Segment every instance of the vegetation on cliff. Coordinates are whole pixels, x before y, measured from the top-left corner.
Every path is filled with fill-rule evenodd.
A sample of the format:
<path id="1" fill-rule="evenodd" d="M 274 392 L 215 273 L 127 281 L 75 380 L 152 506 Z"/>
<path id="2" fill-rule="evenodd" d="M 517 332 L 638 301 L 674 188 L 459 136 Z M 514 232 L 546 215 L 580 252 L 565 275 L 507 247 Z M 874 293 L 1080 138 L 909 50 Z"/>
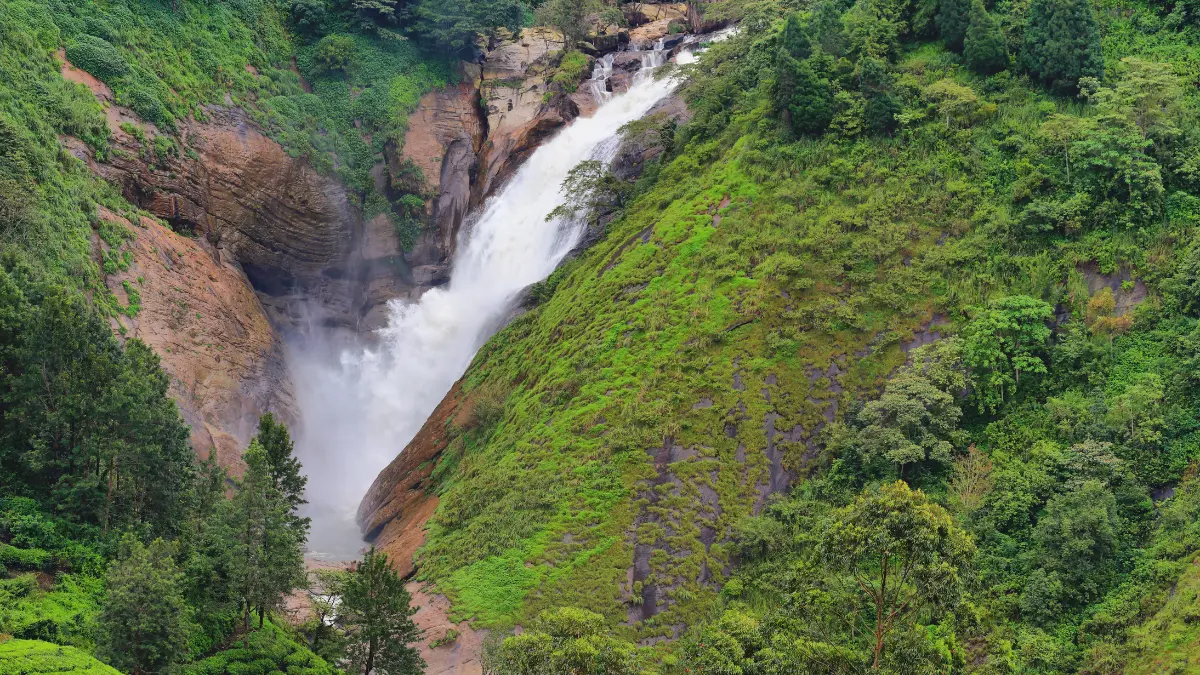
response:
<path id="1" fill-rule="evenodd" d="M 684 91 L 695 119 L 670 134 L 668 154 L 648 169 L 603 239 L 534 290 L 539 303 L 486 344 L 466 376 L 464 409 L 433 475 L 439 501 L 417 571 L 450 596 L 458 613 L 492 627 L 535 626 L 543 612 L 572 606 L 604 617 L 610 636 L 649 644 L 640 667 L 697 672 L 1122 672 L 1186 659 L 1187 623 L 1167 592 L 1198 553 L 1192 532 L 1197 399 L 1193 383 L 1196 190 L 1189 168 L 1196 145 L 1196 102 L 1183 86 L 1195 73 L 1196 34 L 1183 6 L 1068 2 L 948 9 L 965 13 L 961 38 L 942 39 L 933 3 L 867 2 L 789 6 L 782 21 L 775 3 L 743 4 L 742 31 L 703 56 Z M 878 553 L 882 538 L 831 539 L 873 500 L 887 500 L 898 480 L 956 542 L 928 564 L 940 570 L 937 584 L 910 577 L 895 590 L 913 598 L 890 627 L 876 622 L 880 582 L 845 560 L 846 549 Z M 511 672 L 512 642 L 493 646 L 496 672 Z M 551 659 L 559 639 L 547 628 L 536 641 Z M 1046 32 L 1048 15 L 1072 30 Z M 488 415 L 464 414 L 478 402 Z"/>

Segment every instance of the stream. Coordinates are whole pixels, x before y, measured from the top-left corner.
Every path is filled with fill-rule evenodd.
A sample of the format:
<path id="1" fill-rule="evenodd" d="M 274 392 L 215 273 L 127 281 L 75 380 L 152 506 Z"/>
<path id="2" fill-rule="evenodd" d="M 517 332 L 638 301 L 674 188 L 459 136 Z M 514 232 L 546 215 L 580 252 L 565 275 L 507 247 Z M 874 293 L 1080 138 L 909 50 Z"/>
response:
<path id="1" fill-rule="evenodd" d="M 582 236 L 582 225 L 546 217 L 562 200 L 559 188 L 568 171 L 586 159 L 610 162 L 618 147 L 620 127 L 641 118 L 676 87 L 675 79 L 650 76 L 668 58 L 661 41 L 642 58 L 642 67 L 625 93 L 597 95 L 598 108 L 592 117 L 578 118 L 537 149 L 506 184 L 469 217 L 461 230 L 448 284 L 426 291 L 418 301 L 390 303 L 387 326 L 379 330 L 370 346 L 294 350 L 289 357 L 302 424 L 297 437 L 297 453 L 309 476 L 306 515 L 314 519 L 309 544 L 313 557 L 344 560 L 356 557 L 364 544 L 354 518 L 359 501 L 378 473 L 408 444 L 487 339 L 503 325 L 524 288 L 549 276 Z M 595 67 L 605 77 L 612 72 L 610 56 Z M 605 88 L 598 74 L 589 84 L 597 94 Z M 695 60 L 690 50 L 679 53 L 681 63 Z"/>

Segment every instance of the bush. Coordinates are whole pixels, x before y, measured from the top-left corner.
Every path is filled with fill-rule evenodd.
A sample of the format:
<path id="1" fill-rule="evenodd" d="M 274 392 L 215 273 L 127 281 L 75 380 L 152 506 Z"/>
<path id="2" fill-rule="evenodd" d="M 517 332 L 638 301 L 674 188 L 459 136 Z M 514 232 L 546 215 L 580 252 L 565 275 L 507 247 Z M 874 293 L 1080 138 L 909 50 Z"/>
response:
<path id="1" fill-rule="evenodd" d="M 0 543 L 0 565 L 30 570 L 38 570 L 46 568 L 52 560 L 50 553 L 42 549 L 34 548 L 19 548 L 6 544 Z"/>
<path id="2" fill-rule="evenodd" d="M 319 41 L 315 49 L 314 62 L 320 69 L 326 72 L 332 72 L 339 71 L 348 74 L 352 69 L 356 48 L 354 41 L 350 36 L 343 34 L 332 34 L 326 36 Z"/>
<path id="3" fill-rule="evenodd" d="M 170 130 L 175 129 L 175 119 L 159 98 L 147 88 L 142 86 L 136 86 L 128 91 L 123 97 L 123 101 L 137 114 L 143 119 L 154 124 L 161 129 Z"/>
<path id="4" fill-rule="evenodd" d="M 76 41 L 67 47 L 66 56 L 71 63 L 105 82 L 111 82 L 129 73 L 129 67 L 126 61 L 113 45 L 102 38 L 91 35 L 80 35 Z"/>
<path id="5" fill-rule="evenodd" d="M 57 645 L 38 640 L 11 640 L 0 644 L 0 675 L 12 675 L 69 673 L 73 675 L 120 675 L 118 671 L 106 665 L 79 649 Z"/>

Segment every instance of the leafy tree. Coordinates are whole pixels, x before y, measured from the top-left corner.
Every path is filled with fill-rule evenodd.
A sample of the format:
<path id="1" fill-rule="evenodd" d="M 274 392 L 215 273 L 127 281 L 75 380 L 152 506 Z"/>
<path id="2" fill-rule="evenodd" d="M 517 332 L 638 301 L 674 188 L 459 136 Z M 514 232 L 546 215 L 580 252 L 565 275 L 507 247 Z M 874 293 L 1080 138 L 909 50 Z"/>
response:
<path id="1" fill-rule="evenodd" d="M 968 27 L 973 15 L 973 5 L 971 0 L 940 0 L 938 13 L 936 19 L 937 26 L 945 44 L 953 52 L 964 52 L 964 41 L 970 31 Z"/>
<path id="2" fill-rule="evenodd" d="M 216 463 L 215 457 L 211 455 L 200 467 L 195 482 L 188 496 L 188 515 L 179 540 L 179 556 L 184 574 L 183 591 L 188 604 L 195 610 L 197 621 L 208 631 L 219 634 L 220 630 L 215 624 L 228 612 L 236 608 L 238 597 L 234 584 L 238 573 L 238 563 L 235 533 L 232 528 L 232 505 L 225 497 L 228 478 L 226 471 Z"/>
<path id="3" fill-rule="evenodd" d="M 1104 68 L 1099 29 L 1092 12 L 1091 3 L 1086 0 L 1031 0 L 1025 26 L 1024 60 L 1031 74 L 1053 88 L 1063 91 L 1075 91 L 1082 77 L 1102 77 Z"/>
<path id="4" fill-rule="evenodd" d="M 1078 606 L 1087 601 L 1099 598 L 1113 579 L 1115 572 L 1115 557 L 1118 545 L 1119 518 L 1115 497 L 1100 481 L 1086 481 L 1078 490 L 1053 497 L 1047 504 L 1046 511 L 1034 529 L 1033 539 L 1038 567 L 1044 576 L 1033 589 L 1026 591 L 1039 602 L 1049 604 L 1057 600 L 1072 606 Z"/>
<path id="5" fill-rule="evenodd" d="M 963 331 L 963 360 L 969 370 L 973 397 L 981 412 L 996 410 L 1021 387 L 1021 377 L 1047 373 L 1043 357 L 1051 331 L 1045 323 L 1053 317 L 1053 309 L 1048 303 L 1025 296 L 1008 296 L 993 303 L 979 312 Z"/>
<path id="6" fill-rule="evenodd" d="M 412 33 L 456 53 L 473 45 L 477 36 L 493 34 L 498 27 L 518 34 L 524 22 L 525 3 L 518 0 L 472 0 L 466 3 L 453 0 L 420 0 L 413 8 L 414 21 Z"/>
<path id="7" fill-rule="evenodd" d="M 538 25 L 553 27 L 563 35 L 564 50 L 570 50 L 585 38 L 590 27 L 589 18 L 598 8 L 598 0 L 546 0 L 536 9 L 535 16 Z"/>
<path id="8" fill-rule="evenodd" d="M 570 221 L 583 219 L 590 223 L 604 215 L 623 208 L 632 191 L 632 185 L 614 175 L 605 164 L 597 160 L 585 160 L 571 169 L 563 180 L 561 188 L 563 196 L 562 203 L 546 216 L 547 221 L 560 218 Z"/>
<path id="9" fill-rule="evenodd" d="M 897 627 L 906 625 L 915 613 L 924 609 L 951 610 L 959 604 L 964 586 L 960 573 L 973 557 L 975 548 L 968 535 L 958 528 L 944 509 L 930 501 L 923 492 L 911 490 L 904 482 L 899 481 L 860 495 L 852 504 L 837 511 L 821 539 L 823 557 L 831 567 L 850 576 L 871 607 L 871 611 L 859 617 L 870 640 L 873 667 L 878 668 L 881 664 L 889 637 Z"/>
<path id="10" fill-rule="evenodd" d="M 964 39 L 963 54 L 967 65 L 980 74 L 988 75 L 1004 70 L 1008 65 L 1007 42 L 998 22 L 988 13 L 981 0 L 974 0 L 971 5 L 969 25 Z"/>
<path id="11" fill-rule="evenodd" d="M 635 649 L 632 644 L 606 635 L 604 616 L 580 608 L 563 607 L 543 611 L 530 629 L 520 635 L 506 637 L 485 652 L 485 672 L 491 675 L 571 674 L 576 675 L 632 675 L 638 672 Z"/>
<path id="12" fill-rule="evenodd" d="M 895 117 L 902 109 L 892 90 L 894 79 L 886 62 L 873 56 L 865 56 L 857 63 L 855 76 L 859 84 L 859 91 L 867 103 L 863 111 L 863 120 L 867 133 L 878 134 L 889 133 L 895 129 L 897 123 Z"/>
<path id="13" fill-rule="evenodd" d="M 373 547 L 346 577 L 343 584 L 341 602 L 338 609 L 348 642 L 349 670 L 368 675 L 374 672 L 383 675 L 417 675 L 423 671 L 425 665 L 415 648 L 408 646 L 419 639 L 421 632 L 411 619 L 416 610 L 410 606 L 411 599 L 399 574 L 390 566 L 386 554 L 375 551 Z"/>
<path id="14" fill-rule="evenodd" d="M 188 431 L 168 393 L 169 380 L 160 368 L 158 357 L 142 342 L 130 339 L 122 349 L 105 323 L 72 291 L 30 283 L 21 269 L 12 274 L 0 268 L 0 301 L 6 303 L 1 313 L 6 316 L 0 378 L 0 485 L 16 482 L 52 504 L 57 512 L 78 522 L 119 528 L 147 522 L 155 534 L 172 534 L 182 519 L 182 495 L 191 480 L 194 458 L 188 442 Z"/>
<path id="15" fill-rule="evenodd" d="M 319 34 L 325 27 L 328 16 L 328 6 L 326 0 L 292 0 L 289 13 L 292 24 L 298 32 L 314 35 Z"/>
<path id="16" fill-rule="evenodd" d="M 303 531 L 292 527 L 295 515 L 285 496 L 275 487 L 267 454 L 259 442 L 253 441 L 243 456 L 247 469 L 234 498 L 232 515 L 238 565 L 234 582 L 242 597 L 244 627 L 248 628 L 250 611 L 257 610 L 259 617 L 259 628 L 263 626 L 266 612 L 279 609 L 285 594 L 304 584 L 303 548 L 305 541 Z"/>
<path id="17" fill-rule="evenodd" d="M 296 509 L 305 504 L 304 495 L 307 478 L 302 472 L 302 467 L 298 459 L 293 456 L 294 444 L 285 424 L 276 421 L 273 414 L 268 412 L 260 417 L 257 433 L 254 439 L 259 443 L 265 452 L 273 486 L 279 493 L 291 509 Z"/>
<path id="18" fill-rule="evenodd" d="M 349 73 L 353 69 L 356 47 L 353 38 L 344 34 L 330 34 L 322 38 L 316 45 L 313 57 L 315 63 L 322 71 Z"/>
<path id="19" fill-rule="evenodd" d="M 801 17 L 799 13 L 788 14 L 783 30 L 780 35 L 779 42 L 780 48 L 784 50 L 792 57 L 799 60 L 807 59 L 812 53 L 812 45 Z"/>
<path id="20" fill-rule="evenodd" d="M 834 58 L 840 58 L 844 52 L 843 28 L 841 18 L 842 12 L 837 3 L 831 0 L 827 0 L 818 4 L 814 10 L 813 17 L 810 24 L 810 28 L 815 44 L 827 55 Z"/>
<path id="21" fill-rule="evenodd" d="M 970 87 L 961 85 L 949 79 L 941 79 L 927 86 L 923 92 L 926 98 L 935 104 L 940 112 L 944 117 L 945 124 L 952 127 L 956 124 L 969 125 L 975 118 L 976 114 L 981 108 L 981 103 L 978 97 Z"/>
<path id="22" fill-rule="evenodd" d="M 312 615 L 301 627 L 311 650 L 328 661 L 335 663 L 341 660 L 345 653 L 346 641 L 344 632 L 337 624 L 339 620 L 339 606 L 342 602 L 343 590 L 347 574 L 344 570 L 323 569 L 312 572 L 305 590 L 310 604 Z"/>
<path id="23" fill-rule="evenodd" d="M 186 606 L 181 592 L 182 577 L 172 560 L 172 546 L 159 538 L 146 547 L 128 534 L 122 542 L 122 555 L 109 569 L 106 581 L 106 597 L 99 618 L 99 632 L 98 649 L 104 660 L 123 671 L 136 675 L 170 672 L 173 666 L 183 660 L 187 649 Z"/>
<path id="24" fill-rule="evenodd" d="M 962 415 L 952 396 L 932 385 L 929 381 L 908 372 L 889 382 L 882 396 L 866 405 L 856 418 L 862 426 L 859 437 L 864 453 L 868 458 L 884 460 L 895 465 L 902 477 L 907 465 L 929 463 L 941 467 L 950 466 L 954 445 L 959 442 L 961 434 L 956 427 Z"/>

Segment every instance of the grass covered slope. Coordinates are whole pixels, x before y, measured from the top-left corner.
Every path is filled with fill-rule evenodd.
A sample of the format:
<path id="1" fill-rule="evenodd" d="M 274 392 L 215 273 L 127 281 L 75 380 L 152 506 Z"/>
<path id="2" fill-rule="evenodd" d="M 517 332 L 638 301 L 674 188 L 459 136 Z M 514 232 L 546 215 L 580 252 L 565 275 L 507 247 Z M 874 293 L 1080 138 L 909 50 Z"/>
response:
<path id="1" fill-rule="evenodd" d="M 914 616 L 931 661 L 957 672 L 1122 672 L 1130 630 L 1151 616 L 1198 546 L 1160 520 L 1151 500 L 1182 480 L 1196 457 L 1198 394 L 1189 370 L 1195 351 L 1197 184 L 1191 176 L 1198 106 L 1189 82 L 1196 69 L 1197 30 L 1174 9 L 1135 3 L 1084 5 L 1096 20 L 1106 65 L 1103 80 L 1083 81 L 1085 97 L 1046 88 L 1016 66 L 980 75 L 938 40 L 928 4 L 862 1 L 829 23 L 828 3 L 801 6 L 795 20 L 809 32 L 809 67 L 823 69 L 831 105 L 820 130 L 788 129 L 778 101 L 789 33 L 773 7 L 750 7 L 740 35 L 712 49 L 693 73 L 686 94 L 696 118 L 668 139 L 665 163 L 651 167 L 602 241 L 533 290 L 540 303 L 484 346 L 465 377 L 469 414 L 431 475 L 440 500 L 419 558 L 421 575 L 450 596 L 457 612 L 492 627 L 529 626 L 543 609 L 571 605 L 604 614 L 613 633 L 629 637 L 681 636 L 720 606 L 735 610 L 731 623 L 687 643 L 710 645 L 717 634 L 730 662 L 750 668 L 755 649 L 832 628 L 817 624 L 804 581 L 824 576 L 816 534 L 831 513 L 899 478 L 920 489 L 976 542 L 960 609 Z M 878 448 L 920 431 L 878 417 L 912 395 L 878 396 L 915 347 L 955 334 L 964 360 L 952 367 L 971 385 L 949 390 L 947 457 L 881 461 Z M 1011 354 L 994 345 L 1026 309 L 1039 329 Z M 1022 47 L 1023 6 L 996 7 L 1014 58 Z M 745 520 L 791 484 L 798 495 L 763 519 Z M 817 49 L 831 24 L 837 55 L 825 62 Z M 755 535 L 778 563 L 753 561 Z M 854 630 L 842 642 L 862 667 Z M 725 672 L 695 654 L 690 667 Z M 717 591 L 736 576 L 735 591 Z"/>
<path id="2" fill-rule="evenodd" d="M 10 640 L 0 643 L 0 675 L 34 675 L 59 673 L 77 675 L 118 675 L 119 671 L 99 661 L 85 652 L 73 647 L 63 646 L 37 640 Z"/>
<path id="3" fill-rule="evenodd" d="M 550 301 L 516 321 L 484 347 L 468 375 L 468 385 L 511 389 L 502 419 L 488 438 L 464 436 L 461 463 L 447 484 L 422 557 L 424 575 L 440 580 L 461 612 L 497 622 L 515 621 L 545 605 L 576 603 L 618 619 L 650 617 L 639 601 L 650 584 L 665 613 L 649 623 L 657 633 L 703 611 L 732 563 L 727 539 L 732 526 L 822 459 L 817 435 L 841 410 L 880 385 L 912 346 L 932 340 L 950 311 L 978 298 L 976 285 L 960 276 L 962 260 L 979 257 L 979 241 L 965 238 L 972 224 L 989 222 L 989 197 L 964 165 L 963 149 L 989 135 L 969 130 L 930 130 L 924 141 L 823 139 L 784 145 L 753 130 L 766 113 L 761 107 L 747 112 L 713 141 L 693 140 L 595 247 L 550 280 L 558 285 Z M 906 62 L 926 80 L 934 81 L 953 67 L 934 50 Z M 629 583 L 628 570 L 648 555 L 649 573 Z"/>

